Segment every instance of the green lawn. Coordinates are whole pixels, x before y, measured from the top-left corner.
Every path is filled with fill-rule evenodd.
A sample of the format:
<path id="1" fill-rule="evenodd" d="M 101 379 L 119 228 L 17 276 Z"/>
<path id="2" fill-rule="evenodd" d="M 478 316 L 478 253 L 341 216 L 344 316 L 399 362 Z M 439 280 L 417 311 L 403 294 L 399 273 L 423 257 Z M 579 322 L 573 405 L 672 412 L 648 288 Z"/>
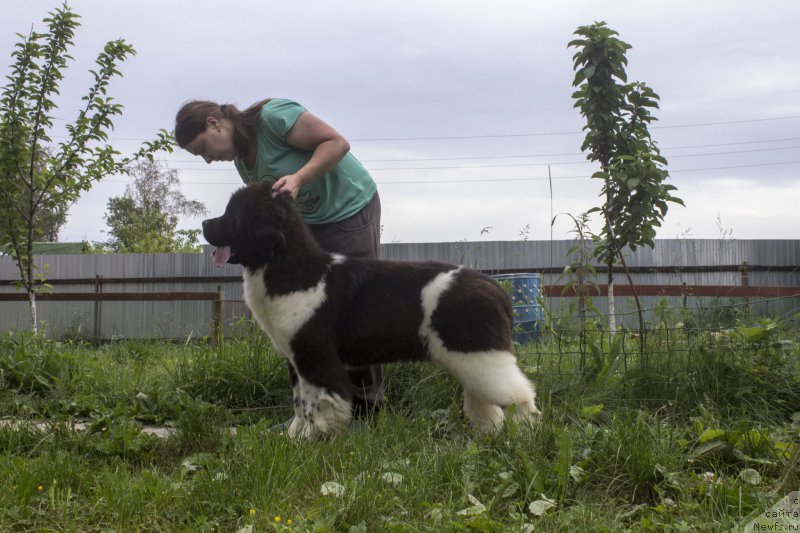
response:
<path id="1" fill-rule="evenodd" d="M 267 429 L 290 416 L 291 394 L 284 364 L 256 331 L 245 339 L 228 339 L 212 350 L 205 345 L 127 341 L 96 347 L 9 334 L 0 340 L 0 412 L 6 420 L 0 427 L 0 531 L 239 531 L 253 525 L 253 531 L 549 531 L 729 530 L 748 515 L 761 512 L 800 485 L 798 454 L 800 438 L 800 358 L 796 330 L 783 326 L 756 342 L 738 335 L 679 334 L 669 339 L 657 331 L 648 336 L 647 358 L 642 363 L 631 340 L 626 347 L 593 337 L 581 355 L 577 344 L 565 338 L 519 348 L 520 363 L 537 384 L 543 420 L 534 428 L 509 425 L 497 436 L 475 436 L 460 416 L 460 389 L 450 377 L 430 365 L 400 365 L 387 368 L 388 407 L 367 421 L 366 428 L 315 442 L 297 442 Z M 174 430 L 167 439 L 140 433 L 144 425 L 168 426 Z M 72 429 L 76 421 L 86 425 L 82 432 Z"/>

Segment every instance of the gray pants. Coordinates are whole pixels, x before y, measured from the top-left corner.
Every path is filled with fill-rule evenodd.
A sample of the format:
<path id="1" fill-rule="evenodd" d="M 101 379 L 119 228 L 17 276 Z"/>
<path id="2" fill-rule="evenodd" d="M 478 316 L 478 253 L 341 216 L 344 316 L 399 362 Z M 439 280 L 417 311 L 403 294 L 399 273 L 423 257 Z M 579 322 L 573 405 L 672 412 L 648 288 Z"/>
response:
<path id="1" fill-rule="evenodd" d="M 349 257 L 377 259 L 380 239 L 380 226 L 381 204 L 377 191 L 368 204 L 356 214 L 338 222 L 326 224 L 308 224 L 309 229 L 322 248 L 331 253 L 339 253 Z M 378 365 L 349 369 L 348 374 L 353 385 L 354 395 L 354 411 L 367 405 L 382 402 L 384 398 L 382 366 Z"/>

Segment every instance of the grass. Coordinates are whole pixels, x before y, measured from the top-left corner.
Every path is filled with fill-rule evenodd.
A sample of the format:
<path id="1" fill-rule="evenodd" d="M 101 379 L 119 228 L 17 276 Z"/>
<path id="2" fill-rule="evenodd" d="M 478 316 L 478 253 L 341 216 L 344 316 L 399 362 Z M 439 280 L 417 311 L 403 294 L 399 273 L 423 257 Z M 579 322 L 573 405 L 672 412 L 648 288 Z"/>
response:
<path id="1" fill-rule="evenodd" d="M 589 334 L 582 353 L 568 337 L 519 348 L 520 363 L 537 383 L 543 419 L 534 429 L 508 424 L 498 435 L 475 435 L 460 416 L 460 389 L 452 378 L 429 365 L 395 365 L 386 368 L 388 407 L 370 419 L 366 429 L 315 442 L 296 442 L 267 429 L 290 416 L 291 394 L 284 364 L 259 333 L 225 341 L 213 350 L 204 345 L 127 341 L 97 347 L 12 333 L 0 338 L 0 410 L 10 422 L 0 426 L 0 531 L 239 531 L 251 525 L 254 531 L 595 531 L 728 530 L 752 513 L 762 512 L 800 485 L 798 462 L 800 434 L 800 353 L 795 329 L 782 327 L 755 341 L 730 333 L 721 338 L 702 332 L 674 336 L 656 329 L 649 337 L 647 363 L 637 360 L 638 347 Z M 165 425 L 176 430 L 163 440 L 139 432 L 145 424 Z M 84 432 L 71 430 L 76 419 L 89 424 Z"/>

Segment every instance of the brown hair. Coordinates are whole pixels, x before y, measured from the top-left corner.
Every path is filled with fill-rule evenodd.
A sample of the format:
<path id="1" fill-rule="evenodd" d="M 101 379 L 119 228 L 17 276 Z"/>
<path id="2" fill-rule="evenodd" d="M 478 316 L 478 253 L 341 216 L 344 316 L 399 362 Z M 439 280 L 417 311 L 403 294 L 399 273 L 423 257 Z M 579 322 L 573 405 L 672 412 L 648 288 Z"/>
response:
<path id="1" fill-rule="evenodd" d="M 255 103 L 243 111 L 230 104 L 219 104 L 209 101 L 191 101 L 183 105 L 176 115 L 175 138 L 180 147 L 184 148 L 206 129 L 208 117 L 230 120 L 233 125 L 233 140 L 236 156 L 240 158 L 246 158 L 249 154 L 251 142 L 255 136 L 260 119 L 261 109 L 270 99 L 266 99 Z"/>

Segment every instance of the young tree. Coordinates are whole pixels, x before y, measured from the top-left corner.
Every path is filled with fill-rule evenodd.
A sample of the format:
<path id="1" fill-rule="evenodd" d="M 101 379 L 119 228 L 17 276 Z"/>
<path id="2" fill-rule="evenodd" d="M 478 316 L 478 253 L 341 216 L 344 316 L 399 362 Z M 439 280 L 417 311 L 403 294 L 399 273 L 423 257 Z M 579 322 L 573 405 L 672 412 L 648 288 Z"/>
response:
<path id="1" fill-rule="evenodd" d="M 46 242 L 57 242 L 59 233 L 62 226 L 66 223 L 67 217 L 68 205 L 62 204 L 45 199 L 42 203 L 42 207 L 38 210 L 34 219 L 34 233 L 37 239 Z M 30 195 L 35 193 L 24 187 L 20 192 L 22 196 L 13 200 L 18 205 L 30 205 Z M 41 163 L 50 155 L 45 148 L 42 153 L 36 158 L 38 166 L 35 172 L 40 172 L 43 170 Z M 8 244 L 11 240 L 3 238 L 3 229 L 6 225 L 0 222 L 0 243 L 4 244 Z"/>
<path id="2" fill-rule="evenodd" d="M 598 248 L 599 258 L 606 263 L 608 270 L 610 329 L 615 330 L 613 291 L 613 266 L 617 258 L 625 265 L 622 251 L 627 247 L 634 251 L 639 245 L 653 247 L 656 231 L 668 210 L 668 202 L 683 204 L 682 200 L 670 194 L 676 187 L 663 183 L 668 177 L 667 164 L 649 133 L 647 125 L 655 119 L 649 109 L 658 108 L 658 95 L 643 83 L 628 83 L 625 68 L 627 64 L 626 52 L 632 46 L 616 38 L 617 32 L 607 27 L 603 21 L 589 26 L 580 26 L 574 34 L 581 37 L 570 42 L 568 46 L 579 48 L 573 57 L 576 74 L 572 85 L 579 88 L 572 96 L 585 119 L 587 133 L 581 149 L 589 152 L 587 159 L 600 163 L 601 169 L 592 176 L 603 180 L 604 205 L 589 211 L 603 213 L 604 225 L 601 234 L 604 243 Z M 640 331 L 644 333 L 641 307 L 636 296 L 639 311 Z"/>
<path id="3" fill-rule="evenodd" d="M 124 196 L 109 199 L 105 220 L 110 229 L 109 234 L 111 238 L 101 246 L 101 250 L 116 253 L 178 252 L 198 252 L 198 238 L 200 230 L 178 230 L 177 226 L 180 216 L 198 216 L 207 213 L 205 205 L 201 202 L 187 199 L 180 191 L 177 171 L 165 169 L 160 163 L 151 161 L 141 161 L 128 171 L 133 178 L 133 183 L 127 187 Z"/>
<path id="4" fill-rule="evenodd" d="M 19 284 L 29 295 L 33 331 L 37 331 L 36 296 L 42 285 L 42 277 L 36 270 L 33 259 L 33 243 L 43 236 L 42 227 L 37 224 L 43 213 L 56 213 L 72 203 L 95 182 L 108 175 L 123 172 L 130 163 L 162 149 L 171 150 L 171 136 L 162 129 L 155 141 L 145 143 L 133 157 L 120 157 L 120 153 L 107 143 L 107 131 L 113 127 L 112 118 L 122 113 L 122 107 L 106 95 L 111 78 L 121 75 L 116 66 L 136 51 L 122 39 L 108 42 L 96 59 L 97 69 L 91 71 L 94 80 L 74 121 L 66 125 L 66 141 L 52 147 L 53 114 L 57 108 L 52 98 L 59 93 L 69 57 L 68 53 L 79 18 L 66 4 L 43 19 L 49 29 L 47 33 L 30 32 L 27 36 L 22 35 L 12 54 L 14 60 L 8 80 L 0 96 L 0 208 L 4 214 L 0 222 L 0 242 L 9 242 L 12 256 L 19 268 Z"/>

